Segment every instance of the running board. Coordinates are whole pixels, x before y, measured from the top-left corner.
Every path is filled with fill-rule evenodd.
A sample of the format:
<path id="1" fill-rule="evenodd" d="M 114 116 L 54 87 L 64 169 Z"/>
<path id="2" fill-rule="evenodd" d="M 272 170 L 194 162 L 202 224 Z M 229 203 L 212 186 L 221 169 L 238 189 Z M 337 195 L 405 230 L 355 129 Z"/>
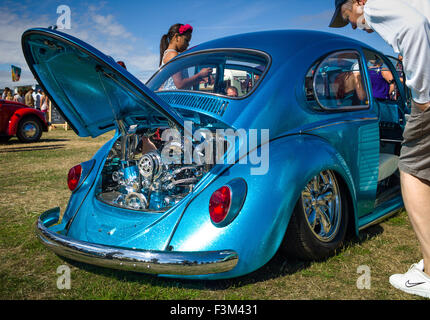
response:
<path id="1" fill-rule="evenodd" d="M 366 228 L 379 223 L 388 218 L 403 210 L 404 209 L 403 202 L 401 195 L 388 201 L 383 203 L 380 208 L 373 212 L 363 217 L 359 218 L 358 225 L 358 230 L 360 231 Z"/>

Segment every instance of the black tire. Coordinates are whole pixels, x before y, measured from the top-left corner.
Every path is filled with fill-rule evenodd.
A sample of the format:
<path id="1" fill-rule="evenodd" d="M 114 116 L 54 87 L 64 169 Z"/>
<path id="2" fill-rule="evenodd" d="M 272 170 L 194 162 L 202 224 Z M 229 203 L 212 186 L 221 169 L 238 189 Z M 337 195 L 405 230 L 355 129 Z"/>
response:
<path id="1" fill-rule="evenodd" d="M 42 134 L 43 128 L 41 121 L 38 118 L 34 117 L 26 117 L 20 121 L 19 126 L 18 124 L 17 134 L 16 134 L 18 138 L 21 142 L 28 143 L 37 142 L 40 138 Z"/>
<path id="2" fill-rule="evenodd" d="M 345 192 L 339 188 L 339 184 L 334 173 L 330 171 L 323 171 L 311 180 L 303 190 L 301 195 L 295 206 L 294 211 L 290 220 L 281 248 L 287 255 L 303 260 L 323 260 L 335 254 L 338 249 L 342 246 L 345 238 L 348 224 L 348 206 Z M 333 217 L 330 221 L 332 223 L 327 223 L 327 218 L 332 216 L 326 212 L 322 213 L 321 208 L 315 209 L 313 214 L 312 209 L 317 206 L 325 207 L 322 204 L 324 198 L 315 194 L 314 198 L 321 200 L 311 200 L 312 205 L 310 207 L 308 199 L 309 185 L 314 183 L 314 179 L 319 177 L 320 181 L 322 175 L 330 178 L 332 185 L 325 190 L 327 194 L 330 189 L 336 194 L 330 202 L 331 206 L 326 207 L 336 210 L 337 220 Z"/>

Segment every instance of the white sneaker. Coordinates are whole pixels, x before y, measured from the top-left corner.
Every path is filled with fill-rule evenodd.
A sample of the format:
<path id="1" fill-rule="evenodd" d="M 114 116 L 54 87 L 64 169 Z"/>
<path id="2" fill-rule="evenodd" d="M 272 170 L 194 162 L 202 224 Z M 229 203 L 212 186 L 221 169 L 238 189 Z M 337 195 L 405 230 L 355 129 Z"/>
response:
<path id="1" fill-rule="evenodd" d="M 408 271 L 404 274 L 395 274 L 390 276 L 389 280 L 390 284 L 396 288 L 401 290 L 407 293 L 412 294 L 418 295 L 423 297 L 430 298 L 430 276 L 424 273 L 424 261 L 422 260 L 417 263 L 412 265 Z"/>

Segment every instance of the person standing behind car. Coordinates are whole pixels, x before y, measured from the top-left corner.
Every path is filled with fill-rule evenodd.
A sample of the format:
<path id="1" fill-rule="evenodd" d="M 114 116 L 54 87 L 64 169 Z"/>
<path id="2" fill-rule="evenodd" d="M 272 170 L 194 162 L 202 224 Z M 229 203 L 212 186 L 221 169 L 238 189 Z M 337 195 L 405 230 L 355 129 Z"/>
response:
<path id="1" fill-rule="evenodd" d="M 41 91 L 39 88 L 36 93 L 35 91 L 33 94 L 34 104 L 34 105 L 36 109 L 40 110 L 41 103 L 40 105 L 41 97 Z"/>
<path id="2" fill-rule="evenodd" d="M 11 91 L 9 87 L 5 87 L 5 88 L 2 94 L 2 99 L 5 100 L 7 99 L 5 98 L 9 95 L 7 94 L 11 94 Z"/>
<path id="3" fill-rule="evenodd" d="M 14 99 L 12 95 L 12 91 L 9 90 L 6 95 L 5 100 L 12 101 L 14 100 L 12 99 Z"/>
<path id="4" fill-rule="evenodd" d="M 177 23 L 170 27 L 168 33 L 163 35 L 160 42 L 160 60 L 159 65 L 162 66 L 179 54 L 187 49 L 191 40 L 193 29 L 191 25 L 187 24 L 185 25 Z"/>
<path id="5" fill-rule="evenodd" d="M 187 23 L 185 25 L 177 23 L 170 27 L 168 33 L 163 35 L 160 42 L 160 59 L 159 63 L 160 67 L 168 62 L 179 54 L 185 51 L 188 47 L 192 37 L 193 27 Z M 165 85 L 163 89 L 166 90 L 187 89 L 203 80 L 203 78 L 208 77 L 212 72 L 212 68 L 202 68 L 198 73 L 190 77 L 188 75 L 186 69 L 179 72 L 172 76 Z"/>
<path id="6" fill-rule="evenodd" d="M 43 90 L 40 102 L 41 106 L 40 109 L 45 115 L 45 119 L 47 119 L 47 115 L 49 107 L 49 99 L 45 92 Z"/>
<path id="7" fill-rule="evenodd" d="M 429 69 L 430 59 L 430 0 L 335 0 L 336 9 L 329 27 L 343 27 L 350 23 L 353 29 L 361 29 L 369 33 L 376 32 L 392 47 L 394 51 L 403 57 L 403 65 L 406 77 L 406 84 L 411 91 L 412 99 L 411 113 L 404 130 L 402 146 L 399 163 L 402 195 L 404 204 L 413 228 L 420 244 L 423 257 L 421 261 L 412 265 L 407 273 L 392 275 L 389 279 L 390 284 L 396 288 L 408 293 L 430 298 L 430 73 Z"/>
<path id="8" fill-rule="evenodd" d="M 23 91 L 20 89 L 18 89 L 17 93 L 14 95 L 13 100 L 13 101 L 18 102 L 24 104 L 25 102 L 23 95 Z"/>
<path id="9" fill-rule="evenodd" d="M 30 88 L 25 95 L 24 100 L 25 98 L 25 104 L 30 107 L 34 108 L 33 90 L 32 88 L 31 88 Z"/>

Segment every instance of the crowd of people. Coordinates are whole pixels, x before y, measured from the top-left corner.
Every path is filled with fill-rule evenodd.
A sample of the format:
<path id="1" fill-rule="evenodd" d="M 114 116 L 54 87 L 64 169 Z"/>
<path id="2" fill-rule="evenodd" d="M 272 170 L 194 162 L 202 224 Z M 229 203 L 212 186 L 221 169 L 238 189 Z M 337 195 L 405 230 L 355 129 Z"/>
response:
<path id="1" fill-rule="evenodd" d="M 12 91 L 8 86 L 3 91 L 1 99 L 3 100 L 7 100 L 21 103 L 33 108 L 40 110 L 46 114 L 49 110 L 50 101 L 48 97 L 45 92 L 40 89 L 34 90 L 32 87 L 25 92 L 22 88 L 19 88 L 14 95 Z"/>

